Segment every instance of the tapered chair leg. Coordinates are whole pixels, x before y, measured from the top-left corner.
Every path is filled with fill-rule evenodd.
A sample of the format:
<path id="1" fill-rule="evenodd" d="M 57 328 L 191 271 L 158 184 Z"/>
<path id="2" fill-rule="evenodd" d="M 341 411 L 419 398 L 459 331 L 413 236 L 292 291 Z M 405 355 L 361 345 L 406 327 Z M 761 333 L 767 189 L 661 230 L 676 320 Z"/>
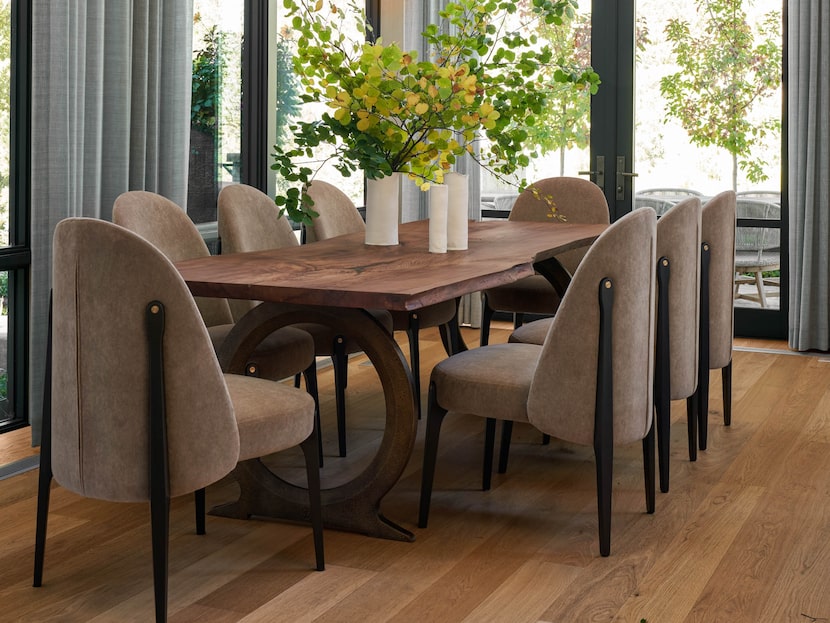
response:
<path id="1" fill-rule="evenodd" d="M 495 436 L 497 420 L 494 418 L 486 418 L 485 423 L 485 439 L 483 460 L 482 473 L 482 490 L 486 491 L 490 490 L 494 457 Z"/>
<path id="2" fill-rule="evenodd" d="M 722 387 L 723 403 L 724 425 L 731 426 L 732 389 L 732 361 L 730 360 L 729 364 L 722 369 Z"/>
<path id="3" fill-rule="evenodd" d="M 33 586 L 38 587 L 42 586 L 42 582 L 44 563 L 46 538 L 52 474 L 51 469 L 44 467 L 43 454 L 41 454 L 41 461 L 39 478 L 36 523 L 35 553 L 34 566 Z"/>
<path id="4" fill-rule="evenodd" d="M 482 301 L 481 322 L 480 331 L 480 346 L 486 346 L 489 342 L 489 335 L 491 322 L 494 312 L 494 311 L 488 304 L 486 295 L 482 294 Z"/>
<path id="5" fill-rule="evenodd" d="M 196 534 L 201 535 L 206 534 L 206 526 L 205 522 L 206 510 L 206 491 L 204 487 L 194 492 L 195 511 L 196 529 Z"/>
<path id="6" fill-rule="evenodd" d="M 305 379 L 307 393 L 312 396 L 315 405 L 314 418 L 314 424 L 318 446 L 319 467 L 323 467 L 324 462 L 323 453 L 320 414 L 319 397 L 316 367 L 316 360 L 313 360 L 311 364 L 302 373 Z"/>
<path id="7" fill-rule="evenodd" d="M 694 394 L 686 399 L 687 411 L 688 446 L 689 450 L 689 459 L 692 463 L 697 460 L 697 391 Z"/>
<path id="8" fill-rule="evenodd" d="M 336 402 L 336 412 L 338 435 L 338 442 L 339 456 L 346 457 L 346 432 L 345 409 L 345 390 L 347 379 L 347 366 L 348 362 L 345 350 L 345 342 L 343 336 L 337 336 L 334 343 L 332 358 L 334 370 Z"/>
<path id="9" fill-rule="evenodd" d="M 437 404 L 434 385 L 431 384 L 428 395 L 428 410 L 424 446 L 424 460 L 420 495 L 418 528 L 427 528 L 432 490 L 437 458 L 438 444 L 442 422 L 447 412 Z"/>
<path id="10" fill-rule="evenodd" d="M 697 394 L 698 422 L 698 446 L 700 450 L 706 450 L 708 437 L 708 415 L 709 393 L 709 372 L 708 368 L 701 374 Z"/>
<path id="11" fill-rule="evenodd" d="M 646 505 L 647 513 L 652 514 L 655 512 L 655 427 L 653 423 L 648 435 L 642 440 L 643 448 L 644 472 Z"/>
<path id="12" fill-rule="evenodd" d="M 514 330 L 519 328 L 520 327 L 524 324 L 524 314 L 521 312 L 515 312 L 514 315 Z"/>
<path id="13" fill-rule="evenodd" d="M 504 420 L 502 424 L 502 433 L 500 445 L 500 450 L 498 468 L 498 473 L 502 474 L 506 473 L 509 457 L 510 444 L 512 439 L 513 421 L 511 420 Z"/>
<path id="14" fill-rule="evenodd" d="M 156 623 L 164 623 L 167 619 L 168 583 L 169 522 L 170 501 L 168 497 L 163 498 L 151 500 L 151 525 L 152 541 L 154 588 Z"/>
<path id="15" fill-rule="evenodd" d="M 52 302 L 50 297 L 50 303 L 47 330 L 47 346 L 43 395 L 40 461 L 36 518 L 36 531 L 33 582 L 34 588 L 42 585 L 48 517 L 52 476 L 51 447 L 51 399 L 52 365 Z"/>
<path id="16" fill-rule="evenodd" d="M 304 454 L 306 466 L 309 497 L 310 520 L 312 528 L 315 552 L 316 566 L 317 571 L 323 571 L 325 567 L 321 494 L 321 489 L 319 468 L 320 460 L 318 454 L 319 444 L 318 439 L 319 431 L 315 429 L 309 437 L 300 445 Z"/>
<path id="17" fill-rule="evenodd" d="M 407 330 L 407 334 L 410 348 L 410 365 L 413 377 L 415 394 L 416 411 L 418 419 L 421 419 L 421 395 L 420 372 L 419 339 L 419 316 L 415 313 L 411 313 Z"/>

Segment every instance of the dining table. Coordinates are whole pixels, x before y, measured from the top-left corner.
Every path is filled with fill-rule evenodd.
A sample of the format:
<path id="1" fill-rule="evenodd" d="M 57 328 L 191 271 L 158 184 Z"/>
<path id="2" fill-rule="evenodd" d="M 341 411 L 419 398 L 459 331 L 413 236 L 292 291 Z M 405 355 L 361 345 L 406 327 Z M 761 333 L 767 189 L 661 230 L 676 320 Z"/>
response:
<path id="1" fill-rule="evenodd" d="M 412 541 L 415 534 L 382 514 L 381 501 L 401 477 L 414 449 L 418 422 L 411 371 L 395 339 L 366 309 L 417 311 L 423 307 L 515 281 L 539 272 L 548 278 L 561 295 L 571 278 L 555 258 L 561 252 L 590 245 L 608 225 L 551 222 L 469 222 L 467 250 L 429 253 L 429 221 L 408 222 L 399 226 L 399 244 L 391 246 L 366 245 L 361 232 L 294 247 L 200 258 L 177 262 L 176 266 L 194 296 L 253 300 L 262 302 L 240 319 L 216 353 L 224 372 L 245 374 L 248 358 L 258 343 L 279 327 L 312 322 L 331 326 L 337 336 L 356 341 L 376 370 L 383 392 L 386 412 L 383 435 L 376 453 L 364 468 L 347 481 L 322 490 L 324 526 L 383 538 Z M 307 489 L 274 473 L 260 459 L 239 462 L 233 474 L 240 486 L 240 499 L 211 510 L 214 514 L 242 518 L 258 516 L 307 521 L 309 516 Z M 465 349 L 461 340 L 451 348 Z"/>

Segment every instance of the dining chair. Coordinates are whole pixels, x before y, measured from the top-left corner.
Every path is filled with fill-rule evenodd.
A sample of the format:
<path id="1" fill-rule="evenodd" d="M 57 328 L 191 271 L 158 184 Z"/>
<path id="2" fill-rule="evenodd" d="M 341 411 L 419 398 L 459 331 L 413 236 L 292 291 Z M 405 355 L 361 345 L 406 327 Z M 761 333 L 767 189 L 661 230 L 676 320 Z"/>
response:
<path id="1" fill-rule="evenodd" d="M 697 390 L 700 280 L 701 204 L 697 196 L 691 196 L 673 205 L 657 220 L 657 256 L 656 271 L 657 279 L 654 396 L 658 445 L 659 482 L 661 491 L 668 492 L 670 475 L 671 401 L 685 399 L 687 403 L 687 423 L 690 460 L 697 460 L 697 417 L 692 398 Z M 525 324 L 510 335 L 507 341 L 534 344 L 543 344 L 553 319 L 546 318 Z M 502 434 L 498 472 L 505 473 L 508 459 L 510 434 Z"/>
<path id="2" fill-rule="evenodd" d="M 116 198 L 113 208 L 113 222 L 138 234 L 155 246 L 173 262 L 202 257 L 208 257 L 210 253 L 201 235 L 184 210 L 172 201 L 158 194 L 145 191 L 128 191 Z M 299 374 L 304 375 L 308 392 L 317 400 L 317 383 L 314 341 L 308 333 L 293 327 L 285 327 L 269 335 L 253 352 L 246 366 L 250 374 L 273 380 L 279 380 Z M 196 297 L 196 302 L 214 346 L 217 351 L 235 325 L 228 299 Z"/>
<path id="3" fill-rule="evenodd" d="M 448 353 L 454 349 L 455 337 L 457 330 L 457 311 L 458 305 L 456 301 L 445 301 L 413 311 L 391 311 L 393 331 L 406 331 L 410 349 L 410 367 L 413 373 L 416 404 L 416 411 L 420 418 L 421 408 L 420 356 L 419 337 L 421 329 L 439 327 L 444 345 Z M 315 240 L 322 240 L 350 233 L 365 231 L 365 224 L 351 199 L 335 186 L 324 181 L 313 181 L 306 191 L 314 203 L 313 209 L 320 215 L 313 219 L 311 227 Z"/>
<path id="4" fill-rule="evenodd" d="M 767 294 L 767 286 L 780 289 L 780 278 L 769 276 L 765 277 L 763 273 L 779 270 L 781 261 L 780 229 L 773 227 L 746 227 L 736 227 L 734 299 L 747 299 L 758 303 L 763 308 L 768 307 Z M 760 219 L 774 223 L 780 220 L 780 194 L 763 196 L 761 192 L 750 195 L 741 193 L 736 196 L 736 219 Z M 752 294 L 741 292 L 740 285 L 753 284 L 757 292 Z"/>
<path id="5" fill-rule="evenodd" d="M 701 278 L 698 389 L 693 398 L 698 416 L 698 427 L 699 449 L 707 450 L 708 437 L 709 371 L 720 369 L 722 378 L 723 416 L 724 425 L 731 426 L 732 374 L 732 354 L 734 330 L 734 308 L 733 289 L 734 273 L 737 199 L 734 191 L 728 190 L 718 194 L 705 203 L 702 208 Z"/>
<path id="6" fill-rule="evenodd" d="M 654 512 L 654 469 L 653 382 L 654 363 L 656 215 L 652 210 L 637 210 L 616 221 L 595 241 L 576 270 L 543 345 L 512 343 L 490 345 L 455 354 L 436 365 L 431 374 L 420 501 L 419 527 L 427 527 L 441 424 L 449 411 L 505 420 L 528 422 L 541 431 L 568 442 L 593 446 L 596 460 L 600 552 L 603 557 L 610 553 L 611 496 L 614 446 L 642 440 L 647 512 Z"/>
<path id="7" fill-rule="evenodd" d="M 324 569 L 321 500 L 313 399 L 307 393 L 273 381 L 222 373 L 206 329 L 187 286 L 171 262 L 145 239 L 123 228 L 98 219 L 70 218 L 59 223 L 54 233 L 53 289 L 50 313 L 37 512 L 33 585 L 42 586 L 51 480 L 84 497 L 117 502 L 150 502 L 151 531 L 156 622 L 167 621 L 170 498 L 196 492 L 196 532 L 204 535 L 204 488 L 227 475 L 241 461 L 251 460 L 299 445 L 304 452 L 317 569 Z"/>
<path id="8" fill-rule="evenodd" d="M 298 246 L 299 242 L 287 218 L 281 215 L 274 201 L 260 190 L 246 184 L 236 184 L 223 187 L 218 198 L 218 225 L 223 254 Z M 360 345 L 348 337 L 337 333 L 328 326 L 316 324 L 302 324 L 295 327 L 307 332 L 313 338 L 315 355 L 331 357 L 334 370 L 339 456 L 346 456 L 345 396 L 347 361 L 349 355 L 361 351 Z M 256 301 L 231 301 L 231 308 L 237 320 L 258 303 Z M 372 310 L 371 314 L 391 333 L 392 321 L 389 313 L 383 310 Z"/>
<path id="9" fill-rule="evenodd" d="M 570 223 L 609 223 L 609 210 L 603 191 L 592 182 L 581 178 L 567 177 L 551 177 L 534 182 L 518 196 L 511 211 L 508 220 L 558 222 L 556 217 L 551 217 L 551 199 L 555 205 L 557 215 Z M 524 314 L 550 315 L 555 313 L 561 299 L 548 280 L 543 275 L 533 275 L 515 282 L 482 291 L 482 313 L 480 333 L 480 345 L 488 345 L 491 320 L 496 311 L 510 312 L 514 313 L 514 329 L 522 325 Z M 585 249 L 576 249 L 561 254 L 556 257 L 569 274 L 573 273 L 585 253 Z"/>

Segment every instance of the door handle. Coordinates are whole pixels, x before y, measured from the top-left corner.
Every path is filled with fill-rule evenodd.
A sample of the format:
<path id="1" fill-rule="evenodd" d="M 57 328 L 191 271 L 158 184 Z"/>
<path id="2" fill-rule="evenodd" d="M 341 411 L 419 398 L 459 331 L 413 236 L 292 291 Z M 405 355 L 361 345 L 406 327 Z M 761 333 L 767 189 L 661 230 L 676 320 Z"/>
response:
<path id="1" fill-rule="evenodd" d="M 625 178 L 628 177 L 632 178 L 638 176 L 637 173 L 625 171 L 626 167 L 625 156 L 616 156 L 616 200 L 622 201 L 625 197 Z"/>
<path id="2" fill-rule="evenodd" d="M 596 171 L 578 171 L 578 175 L 588 175 L 592 181 L 604 191 L 605 179 L 605 169 L 604 156 L 597 156 L 596 161 Z"/>

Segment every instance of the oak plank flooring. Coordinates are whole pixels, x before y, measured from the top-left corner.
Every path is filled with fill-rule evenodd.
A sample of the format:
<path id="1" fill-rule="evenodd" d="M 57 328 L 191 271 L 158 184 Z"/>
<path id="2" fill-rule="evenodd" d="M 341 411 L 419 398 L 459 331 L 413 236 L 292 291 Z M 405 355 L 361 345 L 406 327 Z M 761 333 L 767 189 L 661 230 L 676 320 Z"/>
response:
<path id="1" fill-rule="evenodd" d="M 454 413 L 446 418 L 442 433 L 429 528 L 416 529 L 423 426 L 414 453 L 400 481 L 383 502 L 383 512 L 417 534 L 415 543 L 394 542 L 326 530 L 327 571 L 313 572 L 313 543 L 307 526 L 272 521 L 208 518 L 208 535 L 195 536 L 190 495 L 172 502 L 170 562 L 170 623 L 291 621 L 338 622 L 506 621 L 555 623 L 576 621 L 780 623 L 830 619 L 830 368 L 821 356 L 791 356 L 783 343 L 735 340 L 732 427 L 723 427 L 720 374 L 711 375 L 709 446 L 693 464 L 687 458 L 685 403 L 672 403 L 671 491 L 658 495 L 655 515 L 645 514 L 640 444 L 615 450 L 611 557 L 598 556 L 594 465 L 591 450 L 557 441 L 542 447 L 538 431 L 517 425 L 507 474 L 494 474 L 492 490 L 480 492 L 483 421 Z M 0 481 L 0 621 L 146 621 L 152 618 L 152 588 L 147 505 L 107 503 L 84 499 L 56 486 L 53 491 L 43 588 L 31 588 L 36 470 Z M 377 395 L 377 376 L 360 356 L 350 361 L 348 390 L 349 458 L 337 458 L 331 369 L 320 369 L 327 481 L 334 482 L 364 465 L 382 433 L 382 402 Z M 443 354 L 436 331 L 422 331 L 422 374 L 425 401 L 429 369 Z M 271 459 L 274 468 L 302 481 L 300 455 L 288 453 Z M 207 489 L 209 506 L 233 499 L 237 488 L 229 478 Z M 0 463 L 8 461 L 16 443 L 0 435 Z M 22 452 L 31 454 L 27 432 L 16 432 Z M 492 341 L 505 341 L 508 331 L 501 324 Z M 464 331 L 468 343 L 475 344 L 478 332 Z"/>

